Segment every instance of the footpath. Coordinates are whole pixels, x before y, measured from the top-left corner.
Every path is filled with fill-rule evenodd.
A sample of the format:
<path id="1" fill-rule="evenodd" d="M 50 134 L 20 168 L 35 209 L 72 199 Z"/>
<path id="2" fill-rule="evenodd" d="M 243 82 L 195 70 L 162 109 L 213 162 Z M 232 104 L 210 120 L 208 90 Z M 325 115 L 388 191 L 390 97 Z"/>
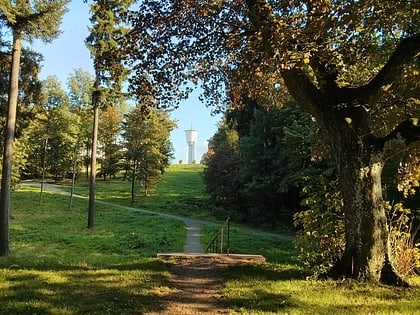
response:
<path id="1" fill-rule="evenodd" d="M 123 206 L 117 204 L 96 200 L 96 204 L 104 204 L 136 212 L 158 215 L 164 217 L 184 222 L 186 226 L 187 232 L 183 253 L 158 253 L 157 256 L 165 260 L 168 266 L 171 275 L 167 284 L 168 288 L 159 298 L 159 304 L 153 312 L 149 312 L 148 315 L 155 315 L 159 314 L 168 315 L 178 314 L 189 315 L 212 314 L 229 314 L 229 310 L 226 307 L 221 292 L 221 288 L 223 281 L 223 271 L 229 266 L 236 264 L 261 263 L 265 263 L 265 258 L 259 255 L 248 255 L 232 254 L 228 255 L 216 254 L 208 254 L 204 253 L 200 238 L 201 226 L 215 223 L 206 221 L 192 219 L 185 217 L 155 212 L 131 207 Z M 43 189 L 70 196 L 70 193 L 63 190 L 57 185 L 43 183 Z M 41 187 L 39 182 L 27 182 L 22 184 Z M 73 198 L 88 199 L 88 197 L 73 194 Z"/>
<path id="2" fill-rule="evenodd" d="M 201 227 L 203 225 L 209 225 L 214 223 L 206 221 L 191 219 L 186 217 L 167 214 L 131 207 L 116 204 L 102 201 L 98 200 L 95 200 L 95 203 L 100 204 L 109 205 L 130 211 L 143 213 L 156 215 L 184 222 L 186 225 L 187 233 L 185 245 L 182 253 L 189 254 L 199 254 L 203 253 L 203 251 L 200 239 Z M 56 192 L 61 194 L 70 196 L 70 193 L 61 189 L 59 185 L 44 183 L 43 185 L 43 189 Z M 41 187 L 41 183 L 37 182 L 24 182 L 23 185 Z M 88 199 L 88 197 L 74 194 L 73 195 L 74 198 L 83 199 Z"/>

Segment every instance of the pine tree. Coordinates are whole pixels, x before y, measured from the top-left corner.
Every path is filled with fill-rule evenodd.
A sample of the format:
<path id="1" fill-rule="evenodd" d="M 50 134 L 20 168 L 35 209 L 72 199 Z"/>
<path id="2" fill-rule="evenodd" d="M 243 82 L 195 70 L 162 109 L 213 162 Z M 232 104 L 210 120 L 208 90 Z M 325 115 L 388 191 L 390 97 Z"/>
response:
<path id="1" fill-rule="evenodd" d="M 0 255 L 8 255 L 9 251 L 9 218 L 10 196 L 12 165 L 13 147 L 15 128 L 18 95 L 19 91 L 18 81 L 20 69 L 20 63 L 22 44 L 22 40 L 32 41 L 35 37 L 47 42 L 59 35 L 59 27 L 62 15 L 66 12 L 66 5 L 70 0 L 59 0 L 55 1 L 43 0 L 34 1 L 22 0 L 10 1 L 2 0 L 0 3 L 0 20 L 4 23 L 12 30 L 13 38 L 11 67 L 9 80 L 8 107 L 3 158 L 2 179 L 1 183 L 0 206 Z"/>
<path id="2" fill-rule="evenodd" d="M 123 82 L 126 76 L 126 70 L 123 64 L 125 57 L 119 46 L 119 42 L 128 30 L 123 22 L 128 12 L 129 7 L 135 1 L 131 0 L 94 0 L 91 6 L 92 15 L 91 20 L 92 25 L 90 34 L 86 40 L 87 45 L 91 52 L 91 55 L 94 60 L 95 78 L 94 89 L 92 95 L 93 117 L 92 145 L 91 156 L 91 167 L 89 191 L 88 228 L 94 228 L 95 204 L 96 157 L 98 134 L 98 128 L 99 112 L 100 108 L 114 103 L 122 97 L 121 91 Z"/>

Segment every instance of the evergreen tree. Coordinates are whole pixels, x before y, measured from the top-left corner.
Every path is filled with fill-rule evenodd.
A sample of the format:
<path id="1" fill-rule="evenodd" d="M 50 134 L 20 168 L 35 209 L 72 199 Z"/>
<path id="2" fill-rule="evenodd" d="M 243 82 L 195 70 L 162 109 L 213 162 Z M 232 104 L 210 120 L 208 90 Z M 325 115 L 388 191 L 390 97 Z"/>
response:
<path id="1" fill-rule="evenodd" d="M 214 202 L 228 209 L 236 210 L 239 214 L 244 204 L 240 197 L 240 187 L 237 179 L 237 175 L 240 164 L 239 141 L 238 132 L 234 129 L 228 127 L 225 121 L 222 121 L 218 127 L 216 134 L 209 140 L 208 151 L 205 155 L 202 162 L 205 166 L 203 171 L 203 175 L 207 190 L 211 195 Z"/>
<path id="2" fill-rule="evenodd" d="M 43 0 L 34 1 L 20 0 L 12 1 L 2 0 L 0 3 L 0 22 L 5 24 L 11 29 L 13 38 L 9 85 L 7 118 L 3 158 L 2 176 L 0 200 L 0 255 L 7 255 L 9 252 L 9 217 L 10 195 L 12 167 L 13 147 L 15 132 L 17 105 L 19 90 L 18 80 L 20 71 L 22 43 L 22 39 L 31 41 L 35 38 L 39 38 L 45 41 L 49 41 L 58 36 L 61 18 L 66 10 L 66 5 L 70 0 L 59 0 L 55 1 Z"/>
<path id="3" fill-rule="evenodd" d="M 87 45 L 91 52 L 91 55 L 94 60 L 95 80 L 92 96 L 93 116 L 92 146 L 91 153 L 91 166 L 89 196 L 88 221 L 88 228 L 94 228 L 95 202 L 96 155 L 97 151 L 98 129 L 99 112 L 100 107 L 104 107 L 122 99 L 122 84 L 126 76 L 126 70 L 123 65 L 125 57 L 124 52 L 120 49 L 119 42 L 128 31 L 124 21 L 127 15 L 130 5 L 135 1 L 131 0 L 94 0 L 91 5 L 91 10 L 92 14 L 91 21 L 92 25 L 90 34 L 86 40 Z"/>

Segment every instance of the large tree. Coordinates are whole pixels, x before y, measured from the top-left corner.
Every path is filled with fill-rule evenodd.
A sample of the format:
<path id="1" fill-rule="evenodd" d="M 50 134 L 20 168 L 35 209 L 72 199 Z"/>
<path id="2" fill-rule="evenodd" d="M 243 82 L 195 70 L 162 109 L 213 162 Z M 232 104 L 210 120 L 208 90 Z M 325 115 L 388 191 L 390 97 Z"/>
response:
<path id="1" fill-rule="evenodd" d="M 157 95 L 168 104 L 175 103 L 190 90 L 190 82 L 201 84 L 210 103 L 219 101 L 227 89 L 229 98 L 238 104 L 244 93 L 264 103 L 280 96 L 276 88 L 280 83 L 316 119 L 335 156 L 344 203 L 346 248 L 344 254 L 333 270 L 336 275 L 395 284 L 401 282 L 391 267 L 387 250 L 387 233 L 381 183 L 381 172 L 386 161 L 399 152 L 417 150 L 420 146 L 420 126 L 416 124 L 419 113 L 419 85 L 420 13 L 416 1 L 381 1 L 377 0 L 339 1 L 333 0 L 285 1 L 247 0 L 229 1 L 147 1 L 140 5 L 136 18 L 132 19 L 133 30 L 127 41 L 128 48 L 131 52 L 136 72 L 131 81 L 133 90 Z"/>
<path id="2" fill-rule="evenodd" d="M 43 0 L 18 0 L 14 1 L 0 0 L 0 23 L 4 23 L 12 32 L 11 62 L 9 82 L 8 105 L 8 111 L 7 115 L 3 159 L 0 201 L 0 255 L 7 255 L 9 251 L 8 223 L 9 217 L 10 195 L 13 151 L 17 106 L 19 90 L 18 81 L 21 63 L 22 40 L 32 41 L 35 37 L 47 42 L 58 36 L 59 32 L 59 27 L 62 15 L 66 12 L 66 5 L 70 0 L 59 0 L 55 1 Z"/>
<path id="3" fill-rule="evenodd" d="M 135 0 L 93 0 L 90 6 L 92 15 L 90 20 L 92 24 L 91 32 L 86 41 L 88 47 L 94 60 L 95 80 L 92 96 L 93 116 L 92 144 L 91 155 L 91 167 L 89 193 L 88 224 L 88 228 L 94 228 L 95 206 L 95 190 L 96 168 L 96 161 L 99 119 L 99 112 L 100 108 L 121 101 L 122 97 L 122 85 L 126 77 L 127 71 L 122 62 L 125 58 L 123 50 L 119 47 L 119 41 L 128 31 L 124 21 L 130 6 Z"/>

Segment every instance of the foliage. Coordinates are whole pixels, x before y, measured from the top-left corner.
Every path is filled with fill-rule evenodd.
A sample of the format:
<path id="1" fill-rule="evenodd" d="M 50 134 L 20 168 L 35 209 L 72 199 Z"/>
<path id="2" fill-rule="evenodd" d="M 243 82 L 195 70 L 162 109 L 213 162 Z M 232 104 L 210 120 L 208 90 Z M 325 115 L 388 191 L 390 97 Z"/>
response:
<path id="1" fill-rule="evenodd" d="M 302 188 L 305 176 L 309 176 L 309 172 L 311 164 L 311 145 L 314 140 L 317 127 L 311 120 L 309 115 L 301 110 L 295 102 L 288 102 L 281 108 L 260 109 L 255 111 L 249 134 L 243 137 L 240 144 L 241 159 L 238 177 L 242 187 L 242 193 L 246 206 L 255 218 L 262 217 L 268 222 L 291 221 L 291 213 L 299 203 L 299 192 Z"/>
<path id="2" fill-rule="evenodd" d="M 305 177 L 316 176 L 330 166 L 326 162 L 311 161 L 311 145 L 314 140 L 317 127 L 311 120 L 309 115 L 301 110 L 295 102 L 288 102 L 281 108 L 274 107 L 266 108 L 254 106 L 251 114 L 248 107 L 229 110 L 225 116 L 228 123 L 220 126 L 217 134 L 210 140 L 209 151 L 202 162 L 206 165 L 204 172 L 204 178 L 207 188 L 216 204 L 225 207 L 230 214 L 243 221 L 257 225 L 267 225 L 271 228 L 291 224 L 293 213 L 298 208 L 301 198 L 299 194 L 305 182 Z"/>
<path id="3" fill-rule="evenodd" d="M 28 49 L 22 48 L 22 55 L 21 70 L 19 76 L 19 82 L 20 90 L 18 103 L 19 103 L 18 113 L 16 119 L 16 126 L 13 163 L 11 184 L 14 189 L 19 182 L 22 170 L 26 168 L 28 163 L 32 160 L 26 158 L 30 144 L 25 134 L 28 126 L 33 120 L 36 114 L 40 104 L 44 101 L 44 96 L 41 84 L 37 77 L 40 70 L 41 55 L 38 54 Z M 7 50 L 3 52 L 3 48 L 10 49 L 7 45 L 2 48 L 0 61 L 2 72 L 1 70 L 0 88 L 1 92 L 0 101 L 0 108 L 1 118 L 0 133 L 2 135 L 0 142 L 1 153 L 4 149 L 5 120 L 7 115 L 8 91 L 8 85 L 7 81 L 10 73 L 10 54 Z"/>
<path id="4" fill-rule="evenodd" d="M 397 186 L 398 190 L 402 193 L 405 198 L 409 198 L 410 196 L 419 195 L 420 191 L 419 192 L 420 184 L 420 156 L 417 151 L 412 153 L 414 154 L 409 155 L 402 160 L 401 161 L 398 169 L 397 180 L 398 184 Z"/>
<path id="5" fill-rule="evenodd" d="M 9 82 L 7 114 L 4 141 L 0 198 L 0 255 L 7 255 L 9 252 L 9 238 L 8 234 L 10 199 L 10 192 L 12 184 L 13 150 L 13 144 L 15 136 L 16 126 L 16 118 L 19 96 L 19 79 L 21 68 L 22 41 L 26 40 L 30 42 L 35 38 L 48 42 L 59 35 L 59 27 L 62 15 L 66 12 L 66 5 L 69 0 L 47 1 L 43 0 L 35 1 L 10 1 L 4 0 L 0 2 L 0 28 L 6 27 L 11 30 L 12 40 Z"/>
<path id="6" fill-rule="evenodd" d="M 90 34 L 86 40 L 86 43 L 94 60 L 95 76 L 97 83 L 95 94 L 103 106 L 121 98 L 122 85 L 126 77 L 127 71 L 122 63 L 126 59 L 123 51 L 119 45 L 119 40 L 129 31 L 124 22 L 123 22 L 130 6 L 135 1 L 131 0 L 117 1 L 113 0 L 107 1 L 98 1 L 94 0 L 90 5 L 92 15 L 91 20 L 92 25 L 90 29 Z"/>
<path id="7" fill-rule="evenodd" d="M 107 176 L 116 178 L 115 177 L 121 167 L 120 159 L 121 161 L 123 153 L 122 154 L 118 139 L 121 133 L 122 115 L 118 107 L 112 106 L 114 107 L 108 107 L 100 112 L 99 131 L 99 137 L 100 147 L 102 154 L 100 161 L 101 165 L 100 173 L 106 181 Z"/>
<path id="8" fill-rule="evenodd" d="M 170 132 L 176 127 L 176 123 L 170 119 L 168 112 L 157 110 L 152 108 L 148 109 L 144 106 L 137 106 L 130 111 L 126 116 L 124 124 L 124 130 L 123 137 L 125 142 L 126 154 L 126 159 L 130 164 L 131 177 L 133 185 L 135 180 L 139 180 L 143 188 L 144 194 L 146 197 L 149 190 L 154 190 L 157 183 L 160 179 L 164 169 L 168 166 L 172 156 L 172 145 L 170 141 Z M 134 201 L 134 186 L 132 186 L 132 201 Z"/>
<path id="9" fill-rule="evenodd" d="M 219 124 L 217 132 L 210 140 L 208 146 L 208 150 L 204 157 L 202 162 L 205 166 L 203 172 L 203 176 L 207 190 L 211 195 L 215 203 L 234 210 L 238 210 L 242 205 L 238 191 L 238 184 L 235 176 L 239 166 L 238 135 L 234 129 L 229 129 L 227 125 L 223 122 Z"/>
<path id="10" fill-rule="evenodd" d="M 322 134 L 331 147 L 337 167 L 345 216 L 346 251 L 341 260 L 337 262 L 337 276 L 348 275 L 356 279 L 395 284 L 400 281 L 389 266 L 386 250 L 386 217 L 382 204 L 381 172 L 386 161 L 402 152 L 409 152 L 420 146 L 420 126 L 416 124 L 418 117 L 418 84 L 419 20 L 420 12 L 414 2 L 408 1 L 292 1 L 267 1 L 263 0 L 182 2 L 166 0 L 142 2 L 132 20 L 133 30 L 127 38 L 126 44 L 135 72 L 131 80 L 131 89 L 146 91 L 170 106 L 190 91 L 190 82 L 202 85 L 208 104 L 223 105 L 226 99 L 236 106 L 246 97 L 257 100 L 268 106 L 273 99 L 279 100 L 284 93 L 277 87 L 284 85 L 295 100 L 316 119 Z"/>
<path id="11" fill-rule="evenodd" d="M 25 176 L 33 178 L 41 175 L 43 166 L 45 166 L 48 173 L 54 176 L 56 179 L 61 178 L 72 172 L 72 168 L 75 148 L 78 142 L 80 121 L 78 116 L 70 111 L 67 95 L 61 86 L 61 83 L 54 77 L 48 77 L 43 83 L 44 92 L 47 96 L 42 108 L 38 108 L 38 112 L 35 118 L 27 128 L 26 133 L 29 142 L 28 146 L 30 153 L 31 159 L 24 170 Z"/>
<path id="12" fill-rule="evenodd" d="M 115 1 L 101 1 L 93 1 L 90 5 L 92 15 L 90 20 L 92 24 L 89 35 L 86 40 L 86 44 L 90 51 L 93 61 L 95 72 L 95 81 L 92 93 L 93 122 L 91 146 L 90 173 L 90 189 L 88 209 L 88 228 L 94 228 L 95 206 L 96 161 L 99 121 L 99 108 L 122 102 L 122 86 L 126 77 L 127 71 L 123 64 L 125 56 L 124 52 L 119 47 L 118 41 L 127 31 L 122 19 L 127 13 L 129 7 L 133 0 Z"/>
<path id="13" fill-rule="evenodd" d="M 67 83 L 69 103 L 70 108 L 73 113 L 76 113 L 79 118 L 80 124 L 80 130 L 78 142 L 78 145 L 82 150 L 83 155 L 82 160 L 86 170 L 86 176 L 89 176 L 89 171 L 92 135 L 92 122 L 91 118 L 92 102 L 91 98 L 92 96 L 94 84 L 94 79 L 89 72 L 79 69 L 75 69 L 73 74 L 69 75 Z"/>
<path id="14" fill-rule="evenodd" d="M 302 202 L 303 210 L 295 214 L 294 219 L 295 226 L 298 228 L 296 241 L 296 245 L 298 249 L 298 258 L 311 272 L 314 277 L 327 273 L 342 256 L 344 251 L 345 243 L 344 235 L 343 206 L 342 198 L 338 188 L 338 182 L 324 175 L 311 178 L 303 189 L 303 193 L 305 197 Z"/>
<path id="15" fill-rule="evenodd" d="M 389 229 L 389 248 L 391 260 L 394 267 L 401 276 L 406 277 L 411 276 L 420 270 L 420 244 L 415 243 L 416 234 L 418 233 L 419 229 L 413 230 L 413 216 L 410 209 L 405 208 L 400 202 L 391 206 L 390 203 L 385 203 L 388 211 Z"/>
<path id="16" fill-rule="evenodd" d="M 0 3 L 0 20 L 6 25 L 11 28 L 16 32 L 21 34 L 25 40 L 30 42 L 37 38 L 49 43 L 54 39 L 59 36 L 60 31 L 59 27 L 61 22 L 61 18 L 67 10 L 66 5 L 70 0 L 65 0 L 49 1 L 45 0 L 25 1 L 14 1 L 2 0 Z"/>

